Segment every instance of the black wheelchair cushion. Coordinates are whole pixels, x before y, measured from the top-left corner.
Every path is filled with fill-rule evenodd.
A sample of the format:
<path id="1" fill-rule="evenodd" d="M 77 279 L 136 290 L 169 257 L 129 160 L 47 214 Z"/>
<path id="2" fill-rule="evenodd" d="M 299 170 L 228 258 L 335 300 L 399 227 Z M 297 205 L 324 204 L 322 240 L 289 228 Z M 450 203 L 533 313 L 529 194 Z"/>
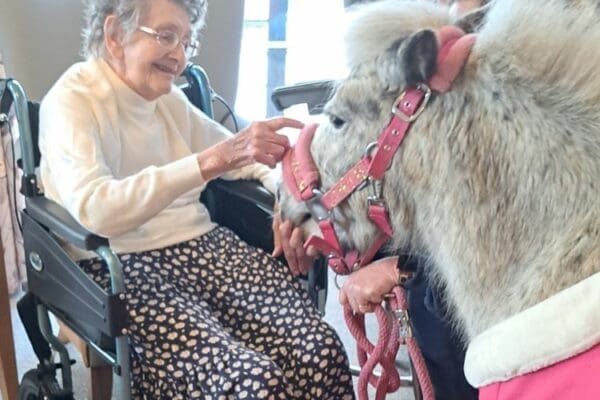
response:
<path id="1" fill-rule="evenodd" d="M 203 192 L 201 198 L 202 203 L 207 207 L 213 221 L 232 230 L 242 239 L 253 246 L 261 248 L 269 253 L 273 251 L 273 236 L 271 228 L 274 200 L 274 196 L 257 181 L 246 181 L 242 180 L 230 181 L 218 179 L 209 183 Z"/>

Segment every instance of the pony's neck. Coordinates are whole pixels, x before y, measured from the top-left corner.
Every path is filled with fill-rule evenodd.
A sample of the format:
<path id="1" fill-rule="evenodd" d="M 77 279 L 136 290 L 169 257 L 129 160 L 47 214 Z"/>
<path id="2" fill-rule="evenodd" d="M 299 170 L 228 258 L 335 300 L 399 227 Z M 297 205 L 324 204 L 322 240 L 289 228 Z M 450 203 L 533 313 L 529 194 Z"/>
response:
<path id="1" fill-rule="evenodd" d="M 598 211 L 593 211 L 599 189 L 589 189 L 600 172 L 593 153 L 583 154 L 575 165 L 568 153 L 583 151 L 582 144 L 564 140 L 565 127 L 555 122 L 553 130 L 544 114 L 561 110 L 544 110 L 520 83 L 503 85 L 491 78 L 487 82 L 485 77 L 472 76 L 455 90 L 436 99 L 429 110 L 429 121 L 418 121 L 410 140 L 421 142 L 418 147 L 426 149 L 425 165 L 432 170 L 425 181 L 417 181 L 413 189 L 418 211 L 415 216 L 416 231 L 421 233 L 419 240 L 434 262 L 435 275 L 446 288 L 450 303 L 469 338 L 598 271 L 600 264 L 600 234 L 597 229 Z M 581 170 L 581 165 L 589 168 L 588 175 Z M 566 154 L 555 154 L 557 148 L 564 150 Z M 481 71 L 466 71 L 467 74 L 481 74 Z M 482 93 L 480 87 L 486 87 L 490 90 Z M 407 163 L 414 157 L 407 154 Z M 596 145 L 600 148 L 596 134 Z"/>

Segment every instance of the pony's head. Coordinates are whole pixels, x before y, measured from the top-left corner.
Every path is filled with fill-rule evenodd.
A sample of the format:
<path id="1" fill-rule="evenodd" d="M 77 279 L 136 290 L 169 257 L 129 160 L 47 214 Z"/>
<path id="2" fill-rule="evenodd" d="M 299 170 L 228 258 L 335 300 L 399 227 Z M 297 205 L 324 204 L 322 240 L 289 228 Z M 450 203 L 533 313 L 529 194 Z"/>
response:
<path id="1" fill-rule="evenodd" d="M 347 51 L 350 74 L 335 86 L 331 98 L 323 110 L 327 118 L 319 127 L 309 147 L 320 176 L 319 188 L 323 193 L 331 188 L 362 158 L 380 150 L 373 145 L 394 116 L 392 110 L 402 93 L 407 89 L 429 81 L 436 72 L 441 41 L 446 39 L 439 34 L 439 29 L 452 21 L 447 8 L 427 2 L 382 1 L 357 12 L 346 34 Z M 421 135 L 420 131 L 428 129 L 426 121 L 417 128 L 412 127 L 406 141 L 414 144 L 403 144 L 398 156 L 412 161 L 404 163 L 410 168 L 394 178 L 386 177 L 381 188 L 386 192 L 385 198 L 395 213 L 394 218 L 403 222 L 395 227 L 394 238 L 397 246 L 409 245 L 414 217 L 414 199 L 403 180 L 425 179 L 424 173 L 419 171 L 420 167 L 426 167 L 428 157 L 418 146 L 418 140 L 409 137 Z M 330 213 L 342 245 L 347 249 L 367 250 L 377 235 L 378 228 L 369 220 L 367 210 L 370 199 L 379 194 L 380 188 L 369 182 L 364 182 L 356 191 Z M 281 202 L 284 216 L 298 224 L 303 222 L 309 217 L 307 205 L 294 199 L 285 186 L 281 191 Z"/>

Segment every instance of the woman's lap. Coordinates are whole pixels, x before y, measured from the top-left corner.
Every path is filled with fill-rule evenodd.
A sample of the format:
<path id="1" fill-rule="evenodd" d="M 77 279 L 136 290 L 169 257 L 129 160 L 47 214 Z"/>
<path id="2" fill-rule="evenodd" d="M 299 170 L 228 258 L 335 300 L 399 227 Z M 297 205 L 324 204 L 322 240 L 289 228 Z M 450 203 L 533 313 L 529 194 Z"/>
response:
<path id="1" fill-rule="evenodd" d="M 224 398 L 234 394 L 238 399 L 245 390 L 251 398 L 259 398 L 259 393 L 275 394 L 285 398 L 341 398 L 352 395 L 351 381 L 343 348 L 335 332 L 324 322 L 286 268 L 262 251 L 247 245 L 226 229 L 218 228 L 197 239 L 159 250 L 120 256 L 125 272 L 129 308 L 131 319 L 130 340 L 134 381 L 143 392 L 153 395 L 156 391 L 169 398 L 179 398 L 176 393 L 188 393 L 184 398 Z M 84 269 L 106 287 L 108 280 L 105 268 L 97 262 L 83 262 Z"/>

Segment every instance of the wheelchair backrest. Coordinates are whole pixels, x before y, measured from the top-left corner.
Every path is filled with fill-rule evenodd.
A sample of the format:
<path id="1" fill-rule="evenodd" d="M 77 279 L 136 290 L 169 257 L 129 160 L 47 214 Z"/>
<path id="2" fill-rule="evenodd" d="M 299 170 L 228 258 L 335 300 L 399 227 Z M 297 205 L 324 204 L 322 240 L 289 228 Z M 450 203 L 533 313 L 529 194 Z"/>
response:
<path id="1" fill-rule="evenodd" d="M 203 68 L 197 65 L 190 63 L 183 72 L 182 75 L 188 83 L 182 87 L 182 89 L 192 104 L 201 110 L 210 118 L 214 118 L 214 114 L 212 102 L 213 98 L 213 93 L 208 78 L 207 74 Z"/>

